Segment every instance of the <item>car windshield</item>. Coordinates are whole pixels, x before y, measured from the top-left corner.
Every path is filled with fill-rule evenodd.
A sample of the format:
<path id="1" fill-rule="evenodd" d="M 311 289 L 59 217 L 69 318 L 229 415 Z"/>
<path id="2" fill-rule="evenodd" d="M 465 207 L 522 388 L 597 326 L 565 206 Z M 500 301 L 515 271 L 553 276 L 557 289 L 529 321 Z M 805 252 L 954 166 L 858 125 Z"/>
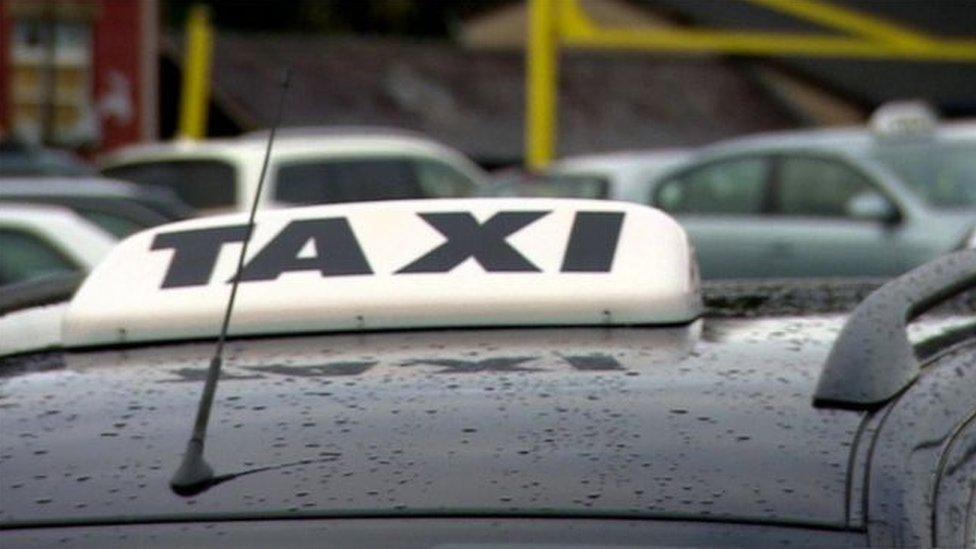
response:
<path id="1" fill-rule="evenodd" d="M 276 179 L 275 198 L 281 201 L 294 204 L 310 204 L 335 203 L 370 200 L 423 198 L 424 194 L 415 171 L 408 159 L 337 159 L 328 161 L 292 163 L 278 169 Z"/>
<path id="2" fill-rule="evenodd" d="M 172 191 L 183 201 L 191 207 L 200 209 L 229 207 L 234 205 L 236 198 L 235 186 L 236 172 L 233 166 L 224 161 L 205 159 L 199 160 L 166 160 L 139 162 L 103 169 L 102 173 L 108 177 Z"/>
<path id="3" fill-rule="evenodd" d="M 976 207 L 976 140 L 949 144 L 917 143 L 889 145 L 875 152 L 875 158 L 905 181 L 931 205 L 939 208 Z"/>
<path id="4" fill-rule="evenodd" d="M 572 175 L 568 176 L 556 175 L 537 180 L 530 178 L 502 181 L 491 191 L 493 196 L 509 196 L 555 198 L 575 198 L 598 199 L 608 198 L 608 184 L 606 180 L 598 177 Z"/>
<path id="5" fill-rule="evenodd" d="M 596 177 L 564 177 L 536 185 L 530 184 L 526 185 L 528 191 L 521 196 L 580 198 L 598 199 L 607 197 L 607 181 Z"/>
<path id="6" fill-rule="evenodd" d="M 303 205 L 385 200 L 431 198 L 451 198 L 467 196 L 473 192 L 474 184 L 466 177 L 452 168 L 436 161 L 403 157 L 367 157 L 358 158 L 330 158 L 318 160 L 286 161 L 275 171 L 273 197 L 280 202 Z"/>

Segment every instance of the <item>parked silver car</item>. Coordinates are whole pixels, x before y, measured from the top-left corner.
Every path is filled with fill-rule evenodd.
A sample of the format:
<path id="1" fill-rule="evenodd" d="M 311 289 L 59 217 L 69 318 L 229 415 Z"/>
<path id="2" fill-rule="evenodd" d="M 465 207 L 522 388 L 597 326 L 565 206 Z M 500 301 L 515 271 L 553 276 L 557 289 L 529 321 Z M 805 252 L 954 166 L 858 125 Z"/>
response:
<path id="1" fill-rule="evenodd" d="M 684 225 L 696 246 L 704 278 L 860 276 L 892 276 L 947 252 L 976 245 L 976 125 L 968 123 L 946 124 L 925 123 L 925 117 L 890 116 L 881 110 L 868 127 L 775 133 L 726 141 L 704 149 L 685 162 L 659 175 L 652 183 L 645 202 L 671 213 Z"/>

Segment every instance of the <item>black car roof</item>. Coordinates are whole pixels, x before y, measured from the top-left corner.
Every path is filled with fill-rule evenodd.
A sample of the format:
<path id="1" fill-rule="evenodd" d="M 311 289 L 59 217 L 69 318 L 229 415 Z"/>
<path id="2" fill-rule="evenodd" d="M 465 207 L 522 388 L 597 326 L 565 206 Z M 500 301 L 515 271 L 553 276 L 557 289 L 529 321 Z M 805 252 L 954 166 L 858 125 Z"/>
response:
<path id="1" fill-rule="evenodd" d="M 50 359 L 36 363 L 43 372 L 3 378 L 2 522 L 130 520 L 198 514 L 218 516 L 325 514 L 351 511 L 403 513 L 449 509 L 488 513 L 504 512 L 730 518 L 836 526 L 843 524 L 847 459 L 863 412 L 814 409 L 809 396 L 842 318 L 816 317 L 808 319 L 719 320 L 674 328 L 467 330 L 322 336 L 235 342 L 220 387 L 207 451 L 219 475 L 266 467 L 265 471 L 242 476 L 189 499 L 173 495 L 167 484 L 180 458 L 210 350 L 208 343 L 62 355 L 63 367 L 52 370 Z"/>
<path id="2" fill-rule="evenodd" d="M 207 449 L 219 478 L 235 477 L 189 498 L 175 495 L 168 485 L 182 454 L 212 346 L 207 342 L 23 355 L 0 360 L 0 528 L 49 524 L 106 524 L 238 519 L 349 516 L 560 516 L 665 518 L 843 528 L 849 519 L 854 457 L 869 411 L 814 407 L 814 387 L 846 315 L 842 313 L 795 314 L 796 300 L 813 296 L 827 311 L 874 284 L 866 281 L 863 287 L 774 283 L 773 299 L 750 284 L 726 283 L 720 296 L 712 284 L 710 317 L 685 326 L 638 328 L 453 329 L 235 340 L 229 345 Z M 951 301 L 915 329 L 927 335 L 939 334 L 945 321 L 973 319 L 973 295 Z M 749 304 L 771 316 L 743 317 L 743 306 Z"/>

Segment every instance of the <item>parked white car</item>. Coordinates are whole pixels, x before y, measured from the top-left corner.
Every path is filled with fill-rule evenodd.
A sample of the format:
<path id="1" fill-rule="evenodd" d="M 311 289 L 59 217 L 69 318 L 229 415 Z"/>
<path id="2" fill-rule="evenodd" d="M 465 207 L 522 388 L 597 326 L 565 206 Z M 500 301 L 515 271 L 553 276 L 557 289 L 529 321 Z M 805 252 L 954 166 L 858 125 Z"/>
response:
<path id="1" fill-rule="evenodd" d="M 265 188 L 260 199 L 261 208 L 359 201 L 417 198 L 456 198 L 476 195 L 487 180 L 486 173 L 460 152 L 418 134 L 397 130 L 360 128 L 287 128 L 278 131 L 274 144 Z M 236 138 L 170 142 L 128 147 L 104 157 L 100 163 L 100 171 L 108 177 L 171 189 L 185 202 L 203 214 L 248 210 L 257 187 L 267 142 L 267 132 L 257 132 Z"/>
<path id="2" fill-rule="evenodd" d="M 66 208 L 55 206 L 12 203 L 2 203 L 0 209 L 0 286 L 22 282 L 52 274 L 77 271 L 88 272 L 106 255 L 116 242 L 115 238 L 102 229 Z"/>

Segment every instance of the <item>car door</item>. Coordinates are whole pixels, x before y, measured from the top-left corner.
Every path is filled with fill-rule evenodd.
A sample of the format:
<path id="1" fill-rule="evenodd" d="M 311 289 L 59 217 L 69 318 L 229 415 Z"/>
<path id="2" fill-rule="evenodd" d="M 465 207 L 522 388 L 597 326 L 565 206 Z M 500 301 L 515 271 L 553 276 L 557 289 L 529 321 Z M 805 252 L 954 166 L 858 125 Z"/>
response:
<path id="1" fill-rule="evenodd" d="M 899 273 L 900 223 L 901 215 L 895 202 L 867 175 L 842 158 L 806 153 L 787 153 L 774 156 L 771 182 L 772 210 L 766 226 L 768 233 L 763 254 L 773 276 L 796 277 L 850 276 L 889 276 Z"/>
<path id="2" fill-rule="evenodd" d="M 696 249 L 703 278 L 750 278 L 767 276 L 767 268 L 764 257 L 769 247 L 768 230 L 764 224 L 768 207 L 768 183 L 770 172 L 770 157 L 761 155 L 744 155 L 724 158 L 689 168 L 667 178 L 656 186 L 651 199 L 653 205 L 671 214 L 685 227 Z"/>

